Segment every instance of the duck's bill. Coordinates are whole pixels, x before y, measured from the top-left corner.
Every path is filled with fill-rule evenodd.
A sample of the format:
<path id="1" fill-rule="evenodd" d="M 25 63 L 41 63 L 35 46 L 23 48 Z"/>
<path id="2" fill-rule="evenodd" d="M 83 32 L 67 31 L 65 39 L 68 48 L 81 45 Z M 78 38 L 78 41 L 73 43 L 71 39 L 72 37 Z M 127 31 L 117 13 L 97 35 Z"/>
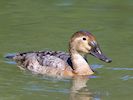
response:
<path id="1" fill-rule="evenodd" d="M 99 47 L 98 45 L 97 47 L 93 48 L 90 52 L 90 54 L 103 61 L 109 63 L 113 61 L 111 59 L 106 57 L 102 52 Z"/>

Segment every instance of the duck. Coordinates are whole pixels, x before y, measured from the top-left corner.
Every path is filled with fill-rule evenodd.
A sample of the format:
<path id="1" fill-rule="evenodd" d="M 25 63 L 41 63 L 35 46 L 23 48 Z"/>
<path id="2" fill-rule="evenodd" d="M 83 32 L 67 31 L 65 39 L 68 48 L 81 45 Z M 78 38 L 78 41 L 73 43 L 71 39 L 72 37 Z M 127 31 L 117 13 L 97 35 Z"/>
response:
<path id="1" fill-rule="evenodd" d="M 90 65 L 89 64 L 87 59 L 87 55 L 89 54 L 107 63 L 110 63 L 112 60 L 104 55 L 100 48 L 100 47 L 95 37 L 91 32 L 85 31 L 81 30 L 83 31 L 78 31 L 74 33 L 71 37 L 69 41 L 69 53 L 61 51 L 47 51 L 49 50 L 43 51 L 33 51 L 27 52 L 17 53 L 14 55 L 10 56 L 6 56 L 6 58 L 14 60 L 17 64 L 19 68 L 23 70 L 27 70 L 37 74 L 55 76 L 63 76 L 67 77 L 82 76 L 88 76 L 94 74 L 94 72 Z"/>

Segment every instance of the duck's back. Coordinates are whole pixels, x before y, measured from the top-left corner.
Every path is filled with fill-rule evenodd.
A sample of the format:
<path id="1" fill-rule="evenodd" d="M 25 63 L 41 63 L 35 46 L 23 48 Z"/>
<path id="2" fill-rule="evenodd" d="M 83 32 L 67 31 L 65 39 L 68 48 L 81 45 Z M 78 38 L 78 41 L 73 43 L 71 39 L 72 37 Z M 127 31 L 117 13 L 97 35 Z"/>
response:
<path id="1" fill-rule="evenodd" d="M 17 54 L 13 57 L 11 58 L 13 59 L 17 62 L 18 66 L 22 69 L 27 69 L 31 71 L 44 74 L 46 73 L 50 73 L 54 71 L 54 72 L 59 73 L 61 73 L 58 71 L 67 70 L 72 70 L 71 63 L 71 61 L 69 53 L 67 53 L 59 51 L 40 51 L 38 52 L 29 52 L 19 53 Z"/>

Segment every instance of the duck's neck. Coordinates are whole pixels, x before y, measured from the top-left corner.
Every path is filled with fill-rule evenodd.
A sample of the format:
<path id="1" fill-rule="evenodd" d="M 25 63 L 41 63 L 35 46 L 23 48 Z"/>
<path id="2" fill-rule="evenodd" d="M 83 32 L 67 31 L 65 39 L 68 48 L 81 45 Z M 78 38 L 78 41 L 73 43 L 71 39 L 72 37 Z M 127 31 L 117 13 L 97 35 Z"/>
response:
<path id="1" fill-rule="evenodd" d="M 71 48 L 70 52 L 72 64 L 74 69 L 74 73 L 76 73 L 78 75 L 90 75 L 94 73 L 91 69 L 86 60 L 85 59 L 85 55 L 83 54 L 78 53 L 76 50 L 72 49 Z"/>

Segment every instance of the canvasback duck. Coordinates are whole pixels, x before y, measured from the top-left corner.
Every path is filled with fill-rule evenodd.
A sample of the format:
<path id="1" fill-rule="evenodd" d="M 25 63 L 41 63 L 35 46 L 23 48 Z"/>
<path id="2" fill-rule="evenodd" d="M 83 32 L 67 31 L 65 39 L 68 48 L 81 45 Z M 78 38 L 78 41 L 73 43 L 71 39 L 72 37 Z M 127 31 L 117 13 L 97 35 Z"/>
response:
<path id="1" fill-rule="evenodd" d="M 108 63 L 112 61 L 112 60 L 106 57 L 102 52 L 95 38 L 90 32 L 86 31 L 79 31 L 75 33 L 74 33 L 71 38 L 69 42 L 69 53 L 64 52 L 60 51 L 35 51 L 31 52 L 17 53 L 16 55 L 10 56 L 6 56 L 6 58 L 12 59 L 17 62 L 17 65 L 22 69 L 26 70 L 26 69 L 32 72 L 39 74 L 57 76 L 55 75 L 64 76 L 68 76 L 72 77 L 76 75 L 91 75 L 94 73 L 87 61 L 87 54 L 90 54 L 98 58 L 103 61 L 104 61 Z"/>

